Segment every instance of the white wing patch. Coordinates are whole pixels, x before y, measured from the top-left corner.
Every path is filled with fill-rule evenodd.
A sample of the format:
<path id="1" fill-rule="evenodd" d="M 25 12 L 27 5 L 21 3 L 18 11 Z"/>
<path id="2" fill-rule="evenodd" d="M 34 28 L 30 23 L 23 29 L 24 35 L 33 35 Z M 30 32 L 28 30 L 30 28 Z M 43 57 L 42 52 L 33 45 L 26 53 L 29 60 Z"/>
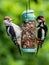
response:
<path id="1" fill-rule="evenodd" d="M 9 31 L 10 29 L 10 27 L 8 27 L 7 31 L 10 37 L 11 37 L 11 35 Z"/>
<path id="2" fill-rule="evenodd" d="M 45 36 L 45 32 L 43 28 L 42 31 L 42 35 L 41 40 L 44 40 Z"/>

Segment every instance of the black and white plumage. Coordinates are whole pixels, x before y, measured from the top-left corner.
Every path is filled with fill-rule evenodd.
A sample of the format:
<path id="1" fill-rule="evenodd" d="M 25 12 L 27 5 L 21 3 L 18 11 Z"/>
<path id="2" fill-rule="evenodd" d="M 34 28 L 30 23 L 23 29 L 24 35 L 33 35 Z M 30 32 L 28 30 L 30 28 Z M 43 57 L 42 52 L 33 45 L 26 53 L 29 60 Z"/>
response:
<path id="1" fill-rule="evenodd" d="M 46 24 L 45 23 L 45 18 L 43 16 L 39 16 L 38 15 L 37 20 L 39 24 L 37 27 L 38 31 L 37 32 L 37 36 L 39 43 L 38 42 L 37 53 L 40 45 L 41 48 L 43 43 L 44 43 L 47 33 L 48 29 Z"/>
<path id="2" fill-rule="evenodd" d="M 47 33 L 47 27 L 44 23 L 40 23 L 37 28 L 38 28 L 38 33 L 37 34 L 38 40 L 42 42 L 43 41 L 45 40 Z"/>
<path id="3" fill-rule="evenodd" d="M 17 45 L 20 53 L 21 55 L 21 32 L 22 32 L 21 28 L 17 25 L 13 23 L 12 24 L 12 20 L 9 16 L 5 16 L 3 23 L 4 21 L 6 28 L 6 30 L 7 34 L 11 37 L 12 41 L 16 44 L 14 45 Z"/>

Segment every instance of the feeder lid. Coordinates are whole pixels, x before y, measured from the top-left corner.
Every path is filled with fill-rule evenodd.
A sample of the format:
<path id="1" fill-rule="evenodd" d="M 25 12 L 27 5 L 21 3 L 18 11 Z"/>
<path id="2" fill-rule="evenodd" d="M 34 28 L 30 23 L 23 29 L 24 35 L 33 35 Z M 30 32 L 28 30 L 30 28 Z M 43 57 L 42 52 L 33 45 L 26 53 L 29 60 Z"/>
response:
<path id="1" fill-rule="evenodd" d="M 25 21 L 26 23 L 30 21 L 35 21 L 35 19 L 34 10 L 26 10 L 28 11 L 24 11 L 22 14 L 22 18 L 21 16 L 22 21 Z"/>

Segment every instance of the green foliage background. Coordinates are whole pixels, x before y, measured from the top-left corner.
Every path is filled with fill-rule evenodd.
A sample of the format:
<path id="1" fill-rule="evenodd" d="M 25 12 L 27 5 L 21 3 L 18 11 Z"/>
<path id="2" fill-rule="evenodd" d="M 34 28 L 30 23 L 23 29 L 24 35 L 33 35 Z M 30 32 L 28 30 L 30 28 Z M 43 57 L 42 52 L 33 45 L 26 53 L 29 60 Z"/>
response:
<path id="1" fill-rule="evenodd" d="M 15 19 L 13 22 L 18 25 L 21 25 L 21 15 L 24 10 L 26 10 L 26 0 L 0 0 L 0 65 L 49 65 L 49 0 L 36 0 L 39 2 L 37 2 L 34 0 L 30 0 L 31 2 L 30 1 L 31 5 L 30 5 L 32 10 L 33 9 L 34 9 L 36 17 L 39 15 L 43 15 L 45 17 L 46 23 L 48 27 L 48 31 L 47 36 L 42 48 L 40 49 L 37 56 L 34 55 L 36 54 L 30 53 L 23 53 L 23 54 L 21 57 L 20 55 L 17 48 L 12 41 L 9 36 L 7 36 L 6 30 L 3 22 L 4 16 L 8 15 L 9 16 L 13 19 Z"/>

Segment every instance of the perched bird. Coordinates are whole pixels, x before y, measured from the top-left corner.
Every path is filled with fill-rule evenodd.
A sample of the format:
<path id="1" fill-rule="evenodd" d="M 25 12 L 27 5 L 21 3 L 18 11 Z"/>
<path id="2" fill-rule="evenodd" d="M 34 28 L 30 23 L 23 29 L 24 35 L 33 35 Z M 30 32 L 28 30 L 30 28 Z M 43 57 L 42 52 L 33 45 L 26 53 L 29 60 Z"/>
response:
<path id="1" fill-rule="evenodd" d="M 9 16 L 5 16 L 3 21 L 6 27 L 6 31 L 9 36 L 10 36 L 12 40 L 15 44 L 16 45 L 17 45 L 20 53 L 21 55 L 21 32 L 22 32 L 21 28 L 17 25 L 11 22 L 13 21 Z"/>
<path id="2" fill-rule="evenodd" d="M 37 53 L 39 49 L 40 46 L 41 48 L 43 43 L 44 43 L 47 33 L 48 29 L 46 24 L 45 23 L 45 18 L 42 16 L 38 16 L 37 19 L 36 19 L 39 24 L 37 27 L 37 45 L 38 43 L 37 48 Z"/>

